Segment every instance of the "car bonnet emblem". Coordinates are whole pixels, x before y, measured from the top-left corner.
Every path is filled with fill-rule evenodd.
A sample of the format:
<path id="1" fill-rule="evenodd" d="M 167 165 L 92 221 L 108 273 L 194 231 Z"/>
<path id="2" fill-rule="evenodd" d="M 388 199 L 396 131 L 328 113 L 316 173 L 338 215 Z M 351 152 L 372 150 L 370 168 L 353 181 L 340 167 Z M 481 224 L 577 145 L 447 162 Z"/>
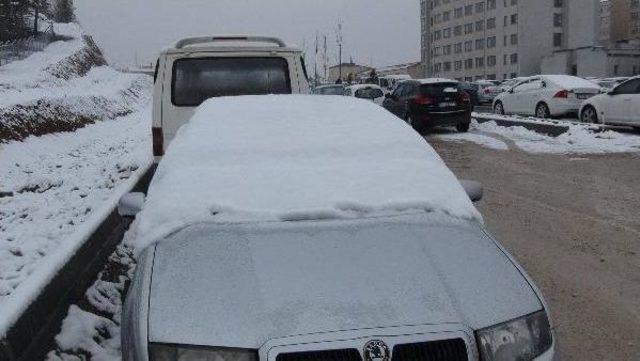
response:
<path id="1" fill-rule="evenodd" d="M 380 340 L 371 340 L 364 345 L 363 353 L 364 361 L 390 361 L 390 354 L 388 346 L 384 342 Z"/>

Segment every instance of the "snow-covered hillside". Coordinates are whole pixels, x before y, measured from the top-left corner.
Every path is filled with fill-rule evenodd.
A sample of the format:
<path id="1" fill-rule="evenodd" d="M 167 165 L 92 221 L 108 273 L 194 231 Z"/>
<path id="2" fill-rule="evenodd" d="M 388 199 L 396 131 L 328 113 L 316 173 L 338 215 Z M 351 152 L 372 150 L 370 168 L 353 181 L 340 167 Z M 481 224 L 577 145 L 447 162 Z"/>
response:
<path id="1" fill-rule="evenodd" d="M 150 164 L 150 112 L 149 105 L 151 80 L 148 76 L 124 74 L 106 66 L 99 50 L 77 25 L 59 25 L 55 30 L 72 40 L 53 43 L 44 50 L 25 59 L 0 67 L 0 197 L 0 338 L 68 259 L 112 210 L 120 196 L 131 188 Z"/>
<path id="2" fill-rule="evenodd" d="M 132 113 L 147 101 L 146 89 L 150 86 L 150 78 L 143 76 L 120 73 L 107 66 L 101 52 L 89 37 L 84 34 L 77 24 L 56 24 L 55 32 L 69 40 L 52 43 L 44 51 L 35 53 L 22 61 L 16 61 L 0 67 L 0 142 L 6 142 L 10 140 L 21 140 L 30 135 L 40 135 L 63 131 L 71 131 L 103 119 L 111 119 Z"/>

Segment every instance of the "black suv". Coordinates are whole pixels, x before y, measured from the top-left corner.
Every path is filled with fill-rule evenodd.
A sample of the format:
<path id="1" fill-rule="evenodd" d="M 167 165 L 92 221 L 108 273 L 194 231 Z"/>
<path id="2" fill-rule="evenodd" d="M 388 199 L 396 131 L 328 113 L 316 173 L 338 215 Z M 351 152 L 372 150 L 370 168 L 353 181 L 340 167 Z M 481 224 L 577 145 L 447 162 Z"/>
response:
<path id="1" fill-rule="evenodd" d="M 460 90 L 458 81 L 443 79 L 424 79 L 422 80 L 409 80 L 399 83 L 391 94 L 387 94 L 383 104 L 384 108 L 404 120 L 415 129 L 420 132 L 439 126 L 455 126 L 459 132 L 468 132 L 471 119 L 471 113 L 473 109 L 468 93 Z"/>

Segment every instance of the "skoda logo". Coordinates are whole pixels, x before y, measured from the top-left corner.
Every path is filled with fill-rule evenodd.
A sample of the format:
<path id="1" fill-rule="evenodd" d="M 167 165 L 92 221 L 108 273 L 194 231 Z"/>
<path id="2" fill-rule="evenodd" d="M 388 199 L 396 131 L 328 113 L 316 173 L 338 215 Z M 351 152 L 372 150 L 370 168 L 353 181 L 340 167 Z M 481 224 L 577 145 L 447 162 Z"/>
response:
<path id="1" fill-rule="evenodd" d="M 390 354 L 388 346 L 384 342 L 380 340 L 371 340 L 364 345 L 363 353 L 364 355 L 364 361 L 390 361 Z"/>

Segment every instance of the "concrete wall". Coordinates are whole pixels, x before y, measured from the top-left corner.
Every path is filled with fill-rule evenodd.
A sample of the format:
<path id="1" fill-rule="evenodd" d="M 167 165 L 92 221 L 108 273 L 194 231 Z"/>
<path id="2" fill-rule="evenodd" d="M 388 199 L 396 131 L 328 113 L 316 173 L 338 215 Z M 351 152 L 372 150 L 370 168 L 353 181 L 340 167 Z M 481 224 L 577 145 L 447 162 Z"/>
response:
<path id="1" fill-rule="evenodd" d="M 588 46 L 600 45 L 600 40 L 599 36 L 600 30 L 600 0 L 565 0 L 565 27 L 566 41 L 563 47 L 571 49 Z"/>

